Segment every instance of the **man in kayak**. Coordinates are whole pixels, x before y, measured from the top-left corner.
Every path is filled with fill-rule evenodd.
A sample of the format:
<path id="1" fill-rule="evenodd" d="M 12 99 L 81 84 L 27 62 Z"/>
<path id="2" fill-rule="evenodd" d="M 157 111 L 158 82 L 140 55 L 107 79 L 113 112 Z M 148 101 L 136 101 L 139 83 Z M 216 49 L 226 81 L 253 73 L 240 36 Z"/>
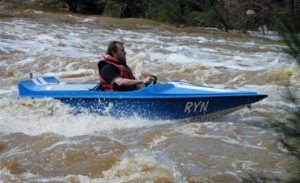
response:
<path id="1" fill-rule="evenodd" d="M 103 55 L 103 60 L 99 61 L 98 64 L 99 74 L 99 78 L 101 83 L 101 87 L 103 91 L 129 91 L 139 89 L 144 87 L 153 82 L 154 84 L 156 81 L 156 77 L 151 75 L 144 79 L 140 80 L 136 79 L 133 75 L 132 71 L 129 67 L 126 62 L 126 53 L 123 42 L 116 41 L 112 41 L 108 46 L 107 51 L 105 55 Z"/>

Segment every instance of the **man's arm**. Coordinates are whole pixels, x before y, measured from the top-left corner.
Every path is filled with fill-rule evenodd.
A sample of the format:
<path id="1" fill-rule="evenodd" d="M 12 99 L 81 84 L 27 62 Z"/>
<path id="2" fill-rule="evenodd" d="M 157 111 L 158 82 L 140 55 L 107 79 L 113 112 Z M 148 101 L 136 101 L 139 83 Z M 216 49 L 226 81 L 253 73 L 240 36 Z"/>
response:
<path id="1" fill-rule="evenodd" d="M 119 78 L 116 78 L 113 82 L 117 85 L 121 87 L 124 86 L 137 86 L 138 88 L 142 88 L 143 86 L 151 83 L 152 82 L 152 78 L 150 77 L 148 77 L 142 80 L 136 80 L 123 78 L 117 77 Z"/>
<path id="2" fill-rule="evenodd" d="M 120 87 L 133 86 L 137 86 L 137 88 L 143 88 L 144 86 L 145 85 L 150 84 L 154 78 L 148 77 L 142 80 L 138 80 L 132 79 L 121 78 L 116 67 L 110 64 L 106 64 L 101 71 L 101 74 L 108 83 L 114 84 Z"/>

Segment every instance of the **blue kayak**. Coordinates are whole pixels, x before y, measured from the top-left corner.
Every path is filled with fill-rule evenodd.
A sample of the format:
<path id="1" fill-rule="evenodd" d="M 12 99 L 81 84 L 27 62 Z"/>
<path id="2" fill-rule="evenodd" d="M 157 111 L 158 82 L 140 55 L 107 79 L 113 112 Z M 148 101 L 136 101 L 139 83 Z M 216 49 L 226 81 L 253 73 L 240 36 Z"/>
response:
<path id="1" fill-rule="evenodd" d="M 181 81 L 175 81 L 160 83 L 154 85 L 150 85 L 140 90 L 121 92 L 102 92 L 99 83 L 64 83 L 55 77 L 51 76 L 32 79 L 21 80 L 18 84 L 20 98 L 52 98 L 57 99 L 69 105 L 74 113 L 87 112 L 120 118 L 125 117 L 137 116 L 143 118 L 149 119 L 168 120 L 198 118 L 203 119 L 221 116 L 242 108 L 267 97 L 267 95 L 249 91 L 228 90 L 209 88 Z"/>

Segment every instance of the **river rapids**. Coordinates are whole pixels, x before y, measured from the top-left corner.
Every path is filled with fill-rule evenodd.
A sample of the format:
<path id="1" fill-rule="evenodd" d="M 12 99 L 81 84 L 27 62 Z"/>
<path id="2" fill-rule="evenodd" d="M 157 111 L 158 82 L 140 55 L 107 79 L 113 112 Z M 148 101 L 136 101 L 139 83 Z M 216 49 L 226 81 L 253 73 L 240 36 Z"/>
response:
<path id="1" fill-rule="evenodd" d="M 286 181 L 299 172 L 299 162 L 292 156 L 288 155 L 287 151 L 277 139 L 277 135 L 272 129 L 268 128 L 270 121 L 288 122 L 291 114 L 297 107 L 290 99 L 289 94 L 294 95 L 299 101 L 300 73 L 295 60 L 283 50 L 287 49 L 278 36 L 262 36 L 251 34 L 226 33 L 211 29 L 181 27 L 179 28 L 149 20 L 139 19 L 121 19 L 96 16 L 80 15 L 62 11 L 25 9 L 0 9 L 0 182 L 127 182 L 241 182 L 253 179 L 279 180 Z M 36 77 L 48 75 L 55 75 L 65 82 L 93 82 L 98 80 L 97 64 L 111 40 L 120 40 L 125 42 L 128 63 L 132 68 L 136 77 L 142 78 L 150 74 L 156 75 L 160 81 L 183 80 L 211 87 L 255 91 L 270 95 L 266 99 L 254 104 L 251 109 L 245 108 L 236 112 L 214 120 L 197 122 L 181 121 L 152 121 L 133 116 L 127 119 L 117 119 L 85 113 L 75 116 L 70 113 L 68 106 L 52 99 L 18 99 L 17 80 L 28 78 L 30 72 Z"/>

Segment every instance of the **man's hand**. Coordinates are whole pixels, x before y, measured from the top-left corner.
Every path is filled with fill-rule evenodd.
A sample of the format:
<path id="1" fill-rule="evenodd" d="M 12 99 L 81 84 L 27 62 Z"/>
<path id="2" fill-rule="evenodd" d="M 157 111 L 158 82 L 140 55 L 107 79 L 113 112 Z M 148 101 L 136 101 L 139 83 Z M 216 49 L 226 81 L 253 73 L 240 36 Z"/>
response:
<path id="1" fill-rule="evenodd" d="M 147 78 L 143 79 L 143 84 L 146 86 L 150 84 L 152 84 L 150 83 L 154 80 L 150 77 L 152 76 L 148 76 Z"/>
<path id="2" fill-rule="evenodd" d="M 156 84 L 157 80 L 158 80 L 156 76 L 154 75 L 150 75 L 150 77 L 151 77 L 153 81 L 152 80 L 153 84 Z"/>
<path id="3" fill-rule="evenodd" d="M 157 77 L 153 75 L 151 75 L 149 76 L 143 80 L 144 85 L 146 86 L 152 83 L 155 84 L 156 84 L 157 80 Z"/>

